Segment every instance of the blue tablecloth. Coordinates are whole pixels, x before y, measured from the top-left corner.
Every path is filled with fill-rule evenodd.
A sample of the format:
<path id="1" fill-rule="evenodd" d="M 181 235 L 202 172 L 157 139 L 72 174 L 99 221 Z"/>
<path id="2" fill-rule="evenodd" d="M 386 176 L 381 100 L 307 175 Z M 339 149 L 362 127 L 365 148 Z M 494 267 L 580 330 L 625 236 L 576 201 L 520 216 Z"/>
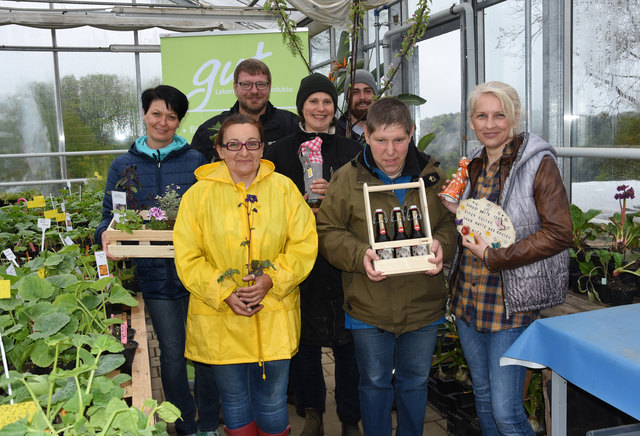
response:
<path id="1" fill-rule="evenodd" d="M 514 344 L 506 351 L 501 360 L 501 364 L 517 364 L 533 367 L 532 362 L 548 367 L 567 380 L 635 418 L 640 420 L 640 304 L 634 304 L 537 320 L 527 328 Z"/>

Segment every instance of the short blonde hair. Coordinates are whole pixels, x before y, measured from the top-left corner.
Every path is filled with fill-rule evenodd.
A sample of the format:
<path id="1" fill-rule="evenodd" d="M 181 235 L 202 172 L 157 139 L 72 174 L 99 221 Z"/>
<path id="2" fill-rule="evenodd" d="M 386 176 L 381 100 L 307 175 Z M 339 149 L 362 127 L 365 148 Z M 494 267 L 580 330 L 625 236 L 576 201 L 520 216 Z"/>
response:
<path id="1" fill-rule="evenodd" d="M 476 86 L 468 97 L 468 120 L 471 124 L 475 111 L 478 98 L 483 94 L 491 94 L 500 100 L 505 116 L 512 126 L 512 136 L 514 135 L 519 123 L 519 116 L 522 112 L 520 99 L 516 90 L 511 86 L 503 82 L 495 81 L 491 81 Z"/>

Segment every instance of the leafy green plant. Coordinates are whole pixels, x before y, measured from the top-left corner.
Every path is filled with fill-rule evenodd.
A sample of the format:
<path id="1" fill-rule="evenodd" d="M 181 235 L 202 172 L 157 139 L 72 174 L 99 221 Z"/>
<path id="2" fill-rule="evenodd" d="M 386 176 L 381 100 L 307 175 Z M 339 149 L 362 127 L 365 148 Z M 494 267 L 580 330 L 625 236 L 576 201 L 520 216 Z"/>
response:
<path id="1" fill-rule="evenodd" d="M 121 214 L 119 219 L 115 226 L 117 230 L 123 231 L 129 234 L 133 234 L 133 230 L 139 230 L 143 228 L 143 219 L 141 215 L 136 211 L 131 209 L 127 209 Z"/>
<path id="2" fill-rule="evenodd" d="M 263 274 L 264 269 L 271 268 L 275 269 L 275 267 L 268 259 L 263 261 L 252 259 L 252 251 L 251 249 L 253 226 L 255 215 L 258 211 L 254 205 L 258 200 L 255 195 L 248 194 L 243 202 L 239 203 L 237 207 L 245 207 L 249 230 L 249 235 L 239 244 L 243 247 L 247 247 L 247 264 L 248 274 L 252 274 L 257 277 Z M 226 278 L 232 279 L 235 274 L 240 274 L 239 270 L 233 268 L 229 268 L 217 279 L 218 283 L 222 282 Z"/>
<path id="3" fill-rule="evenodd" d="M 5 403 L 12 399 L 19 402 L 26 400 L 32 401 L 39 407 L 30 423 L 26 418 L 4 427 L 3 431 L 16 435 L 25 435 L 34 433 L 63 435 L 91 435 L 132 434 L 141 435 L 166 434 L 166 422 L 173 422 L 180 417 L 180 410 L 166 401 L 159 406 L 155 400 L 146 400 L 142 411 L 127 405 L 123 399 L 124 391 L 120 385 L 131 378 L 125 374 L 119 374 L 112 377 L 107 376 L 124 362 L 124 357 L 120 354 L 112 354 L 122 350 L 122 345 L 112 336 L 93 333 L 88 335 L 76 335 L 66 338 L 60 337 L 49 340 L 48 345 L 55 349 L 53 370 L 47 375 L 36 375 L 11 371 L 8 378 L 1 378 L 0 387 L 7 389 L 8 384 L 14 385 L 13 394 L 0 400 Z M 61 348 L 70 348 L 76 351 L 74 366 L 70 369 L 63 369 L 58 366 Z M 152 425 L 152 418 L 155 413 L 163 420 Z M 151 409 L 149 416 L 144 414 L 144 408 Z"/>
<path id="4" fill-rule="evenodd" d="M 543 391 L 542 374 L 542 370 L 535 370 L 532 374 L 527 390 L 526 395 L 523 401 L 523 405 L 528 416 L 528 420 L 534 431 L 537 433 L 544 430 L 544 424 L 545 420 L 544 416 L 545 408 Z"/>
<path id="5" fill-rule="evenodd" d="M 576 253 L 584 253 L 587 245 L 587 241 L 593 241 L 598 237 L 600 230 L 598 226 L 590 221 L 602 212 L 601 211 L 593 209 L 583 212 L 579 207 L 574 204 L 570 204 L 570 213 L 573 226 L 573 230 L 572 247 Z"/>
<path id="6" fill-rule="evenodd" d="M 105 305 L 118 303 L 134 306 L 138 304 L 117 277 L 108 277 L 95 281 L 95 267 L 87 259 L 93 256 L 80 256 L 78 246 L 69 246 L 57 253 L 45 252 L 16 270 L 17 276 L 7 276 L 5 267 L 0 276 L 11 281 L 12 296 L 8 299 L 0 300 L 0 326 L 8 359 L 13 368 L 23 371 L 27 362 L 32 366 L 47 368 L 53 363 L 54 351 L 48 344 L 50 340 L 62 337 L 71 337 L 76 334 L 108 333 L 108 326 L 121 321 L 117 319 L 107 318 Z M 73 354 L 62 345 L 58 352 L 60 360 L 68 364 L 73 358 Z M 93 270 L 93 279 L 84 279 L 90 270 Z"/>

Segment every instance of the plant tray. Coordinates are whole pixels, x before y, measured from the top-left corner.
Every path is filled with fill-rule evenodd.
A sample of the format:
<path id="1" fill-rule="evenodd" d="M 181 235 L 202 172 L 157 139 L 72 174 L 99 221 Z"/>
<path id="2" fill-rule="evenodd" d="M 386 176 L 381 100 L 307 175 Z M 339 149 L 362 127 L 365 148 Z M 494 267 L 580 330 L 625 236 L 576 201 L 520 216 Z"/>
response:
<path id="1" fill-rule="evenodd" d="M 116 222 L 113 218 L 105 232 L 109 246 L 108 250 L 113 255 L 118 257 L 139 258 L 174 258 L 173 234 L 173 230 L 133 230 L 132 234 L 119 230 L 115 228 Z M 141 211 L 140 214 L 145 217 L 147 211 Z"/>
<path id="2" fill-rule="evenodd" d="M 431 246 L 433 242 L 430 225 L 424 183 L 421 178 L 416 182 L 389 185 L 369 186 L 365 183 L 363 187 L 364 202 L 369 236 L 369 240 L 371 247 L 375 250 L 386 248 L 397 248 L 406 246 L 425 245 L 428 247 L 428 254 L 423 256 L 414 256 L 402 258 L 383 259 L 373 262 L 375 271 L 382 271 L 386 276 L 395 275 L 399 275 L 423 272 L 428 270 L 435 269 L 436 265 L 427 260 L 436 256 L 431 252 Z M 419 188 L 420 212 L 422 216 L 422 230 L 427 237 L 400 241 L 375 242 L 371 207 L 370 202 L 370 193 L 399 189 L 410 189 L 413 188 Z"/>

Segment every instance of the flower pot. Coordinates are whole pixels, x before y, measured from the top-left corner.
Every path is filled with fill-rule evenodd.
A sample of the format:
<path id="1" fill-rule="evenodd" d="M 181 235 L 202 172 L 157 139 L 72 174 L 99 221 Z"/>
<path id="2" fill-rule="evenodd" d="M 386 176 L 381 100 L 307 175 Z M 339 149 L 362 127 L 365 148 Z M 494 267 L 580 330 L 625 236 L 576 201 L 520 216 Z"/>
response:
<path id="1" fill-rule="evenodd" d="M 135 341 L 131 341 L 124 345 L 124 349 L 122 353 L 125 358 L 125 361 L 120 368 L 121 372 L 131 375 L 132 367 L 133 360 L 137 349 L 139 344 Z"/>
<path id="2" fill-rule="evenodd" d="M 121 331 L 122 325 L 113 325 L 112 328 L 112 335 L 118 339 L 119 340 L 121 340 Z M 128 343 L 132 341 L 133 341 L 136 331 L 136 330 L 128 327 L 127 329 L 126 336 L 126 342 Z"/>

